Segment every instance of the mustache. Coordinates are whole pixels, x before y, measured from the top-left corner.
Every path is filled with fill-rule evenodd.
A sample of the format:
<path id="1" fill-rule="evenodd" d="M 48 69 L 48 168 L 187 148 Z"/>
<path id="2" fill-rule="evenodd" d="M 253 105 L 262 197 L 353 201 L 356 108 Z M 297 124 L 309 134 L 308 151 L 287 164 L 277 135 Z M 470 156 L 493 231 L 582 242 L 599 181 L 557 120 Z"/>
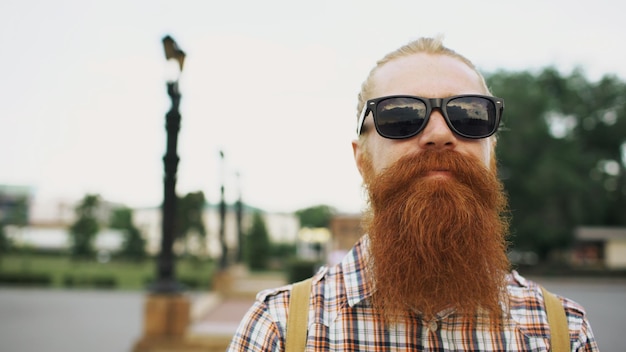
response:
<path id="1" fill-rule="evenodd" d="M 465 155 L 453 150 L 426 150 L 421 152 L 409 154 L 402 157 L 394 163 L 398 170 L 397 174 L 403 174 L 414 177 L 425 177 L 429 172 L 438 171 L 449 172 L 457 177 L 464 178 L 468 170 L 478 165 L 482 166 L 486 170 L 487 168 L 480 160 L 472 155 Z"/>
<path id="2" fill-rule="evenodd" d="M 488 168 L 483 162 L 473 155 L 465 155 L 453 150 L 426 150 L 418 153 L 413 153 L 403 156 L 368 182 L 370 187 L 377 187 L 379 195 L 398 195 L 409 191 L 415 185 L 417 180 L 426 177 L 430 172 L 439 171 L 449 173 L 455 181 L 480 193 L 490 193 L 493 184 L 484 182 L 488 173 L 496 172 Z"/>
<path id="3" fill-rule="evenodd" d="M 426 150 L 418 153 L 414 153 L 403 156 L 386 169 L 375 176 L 371 170 L 365 186 L 369 196 L 368 203 L 374 211 L 394 205 L 390 203 L 412 198 L 413 194 L 423 188 L 439 184 L 446 189 L 454 184 L 467 192 L 483 195 L 475 199 L 483 206 L 489 208 L 495 207 L 498 211 L 505 211 L 506 203 L 500 196 L 504 192 L 502 183 L 497 180 L 497 171 L 489 168 L 479 159 L 472 155 L 462 154 L 453 150 Z M 430 172 L 444 170 L 452 176 L 450 179 L 431 179 L 426 177 Z M 446 191 L 442 189 L 436 193 L 443 197 Z M 374 188 L 377 192 L 371 192 Z"/>

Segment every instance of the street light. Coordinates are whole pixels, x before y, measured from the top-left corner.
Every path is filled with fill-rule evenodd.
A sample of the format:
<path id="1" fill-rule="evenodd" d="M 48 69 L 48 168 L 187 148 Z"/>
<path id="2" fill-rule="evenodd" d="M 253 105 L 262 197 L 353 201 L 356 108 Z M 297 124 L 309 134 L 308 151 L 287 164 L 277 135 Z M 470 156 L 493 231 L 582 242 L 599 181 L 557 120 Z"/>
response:
<path id="1" fill-rule="evenodd" d="M 243 208 L 242 193 L 241 188 L 240 175 L 237 171 L 236 175 L 238 183 L 239 196 L 235 204 L 236 212 L 237 239 L 238 246 L 237 247 L 236 263 L 239 264 L 243 263 L 244 249 L 243 230 L 242 226 Z"/>
<path id="2" fill-rule="evenodd" d="M 219 237 L 220 244 L 222 253 L 219 264 L 219 269 L 223 271 L 228 267 L 228 248 L 226 243 L 225 232 L 226 205 L 225 198 L 224 176 L 225 172 L 224 159 L 224 154 L 222 150 L 219 151 L 221 163 L 220 168 L 220 180 L 221 184 L 220 189 L 220 197 L 219 214 L 220 218 Z"/>
<path id="3" fill-rule="evenodd" d="M 165 171 L 164 180 L 164 198 L 162 206 L 162 234 L 161 247 L 157 262 L 157 280 L 149 286 L 150 293 L 145 301 L 144 314 L 144 327 L 143 336 L 134 345 L 133 352 L 163 350 L 164 346 L 169 350 L 189 350 L 184 338 L 190 321 L 190 300 L 182 292 L 183 286 L 175 280 L 173 245 L 175 230 L 177 196 L 175 191 L 177 166 L 179 161 L 177 154 L 177 139 L 181 118 L 179 107 L 181 96 L 178 89 L 178 80 L 182 71 L 185 55 L 170 36 L 162 38 L 166 59 L 171 60 L 176 60 L 178 68 L 175 77 L 167 80 L 167 92 L 173 104 L 166 115 L 167 147 L 166 152 L 163 158 Z"/>
<path id="4" fill-rule="evenodd" d="M 179 69 L 176 77 L 168 77 L 167 83 L 167 92 L 171 100 L 172 105 L 166 116 L 167 146 L 166 153 L 163 158 L 164 166 L 164 197 L 162 207 L 162 231 L 161 248 L 158 259 L 157 268 L 157 279 L 150 289 L 155 293 L 176 293 L 182 291 L 182 285 L 175 280 L 175 263 L 173 253 L 173 245 L 175 234 L 177 197 L 176 192 L 176 176 L 179 159 L 177 152 L 177 141 L 181 117 L 179 110 L 181 95 L 178 88 L 178 81 L 182 72 L 185 57 L 185 53 L 181 50 L 173 39 L 168 35 L 162 39 L 166 60 L 176 60 Z"/>

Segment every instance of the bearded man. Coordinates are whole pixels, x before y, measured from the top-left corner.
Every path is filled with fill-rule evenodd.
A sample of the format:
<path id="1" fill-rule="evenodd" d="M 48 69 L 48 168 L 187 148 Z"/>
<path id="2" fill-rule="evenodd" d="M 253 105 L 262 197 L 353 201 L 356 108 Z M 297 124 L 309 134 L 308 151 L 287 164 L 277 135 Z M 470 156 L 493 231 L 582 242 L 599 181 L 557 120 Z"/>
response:
<path id="1" fill-rule="evenodd" d="M 552 338 L 541 287 L 511 270 L 506 254 L 506 238 L 508 230 L 506 196 L 497 177 L 495 155 L 496 134 L 504 107 L 503 99 L 492 96 L 482 76 L 469 60 L 444 46 L 439 38 L 420 38 L 390 53 L 377 63 L 362 86 L 358 102 L 357 139 L 352 142 L 355 159 L 368 195 L 368 208 L 363 219 L 366 233 L 339 264 L 321 269 L 311 280 L 307 309 L 300 312 L 306 333 L 303 342 L 306 351 L 377 351 L 400 350 L 429 351 L 550 351 Z M 285 287 L 261 292 L 241 323 L 229 347 L 229 351 L 285 351 L 289 315 L 293 284 Z M 598 351 L 597 345 L 583 307 L 568 299 L 559 297 L 567 319 L 568 351 Z"/>

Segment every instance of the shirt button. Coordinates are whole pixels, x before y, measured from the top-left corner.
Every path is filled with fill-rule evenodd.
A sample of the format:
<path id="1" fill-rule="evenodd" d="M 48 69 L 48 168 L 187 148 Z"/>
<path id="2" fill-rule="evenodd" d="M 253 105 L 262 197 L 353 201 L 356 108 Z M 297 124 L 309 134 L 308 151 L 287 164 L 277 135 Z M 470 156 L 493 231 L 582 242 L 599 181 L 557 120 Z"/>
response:
<path id="1" fill-rule="evenodd" d="M 437 331 L 438 327 L 438 325 L 436 321 L 434 320 L 428 324 L 428 329 L 433 332 Z"/>

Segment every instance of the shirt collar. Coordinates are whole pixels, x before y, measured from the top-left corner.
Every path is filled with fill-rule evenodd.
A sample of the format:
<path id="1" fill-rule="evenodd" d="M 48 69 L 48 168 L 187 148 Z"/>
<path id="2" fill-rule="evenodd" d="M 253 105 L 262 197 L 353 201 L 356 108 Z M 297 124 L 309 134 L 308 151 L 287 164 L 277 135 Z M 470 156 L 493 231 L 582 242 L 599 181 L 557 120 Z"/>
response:
<path id="1" fill-rule="evenodd" d="M 352 307 L 365 299 L 369 298 L 371 295 L 371 290 L 369 285 L 367 285 L 367 273 L 366 266 L 368 265 L 369 237 L 365 235 L 363 235 L 341 262 L 344 284 L 346 288 L 346 296 L 349 306 Z"/>

